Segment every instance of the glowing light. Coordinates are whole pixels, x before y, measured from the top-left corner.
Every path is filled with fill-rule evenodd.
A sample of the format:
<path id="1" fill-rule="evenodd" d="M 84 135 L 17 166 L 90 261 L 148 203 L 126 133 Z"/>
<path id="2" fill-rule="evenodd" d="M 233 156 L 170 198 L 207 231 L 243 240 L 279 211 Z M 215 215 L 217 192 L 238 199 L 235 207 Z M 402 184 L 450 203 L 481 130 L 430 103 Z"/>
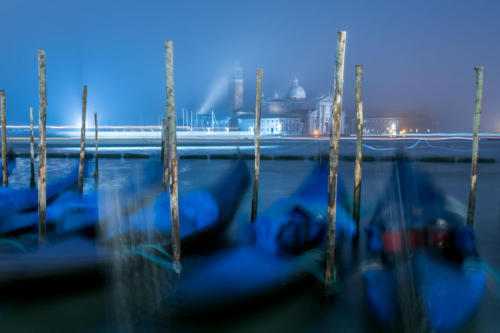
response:
<path id="1" fill-rule="evenodd" d="M 227 75 L 223 75 L 213 84 L 212 88 L 209 93 L 202 105 L 198 110 L 198 114 L 205 114 L 209 112 L 214 105 L 217 100 L 221 98 L 227 87 Z"/>
<path id="2" fill-rule="evenodd" d="M 319 132 L 316 128 L 316 130 L 314 130 L 314 136 L 315 138 L 319 137 Z"/>
<path id="3" fill-rule="evenodd" d="M 80 110 L 76 110 L 71 113 L 75 114 L 74 119 L 72 123 L 75 128 L 81 128 L 82 122 L 82 113 L 81 108 Z M 87 128 L 91 127 L 94 125 L 93 116 L 94 112 L 88 109 L 87 107 L 86 114 L 86 124 L 85 124 Z"/>

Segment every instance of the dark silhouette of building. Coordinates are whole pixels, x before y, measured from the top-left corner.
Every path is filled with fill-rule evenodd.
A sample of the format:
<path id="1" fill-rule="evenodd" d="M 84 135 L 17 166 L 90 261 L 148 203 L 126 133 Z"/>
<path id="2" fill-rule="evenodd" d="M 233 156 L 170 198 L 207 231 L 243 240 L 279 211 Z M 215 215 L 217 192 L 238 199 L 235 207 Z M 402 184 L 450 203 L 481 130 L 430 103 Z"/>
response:
<path id="1" fill-rule="evenodd" d="M 230 119 L 230 126 L 238 126 L 238 118 L 239 114 L 243 113 L 244 93 L 244 85 L 243 72 L 241 67 L 236 67 L 231 76 L 229 81 L 228 104 L 229 113 Z"/>
<path id="2" fill-rule="evenodd" d="M 423 111 L 403 111 L 399 112 L 393 112 L 382 115 L 365 117 L 364 122 L 363 131 L 365 135 L 376 134 L 407 134 L 430 133 L 437 131 L 438 127 L 437 121 L 434 118 L 429 112 Z M 355 128 L 356 119 L 352 119 L 352 127 Z"/>

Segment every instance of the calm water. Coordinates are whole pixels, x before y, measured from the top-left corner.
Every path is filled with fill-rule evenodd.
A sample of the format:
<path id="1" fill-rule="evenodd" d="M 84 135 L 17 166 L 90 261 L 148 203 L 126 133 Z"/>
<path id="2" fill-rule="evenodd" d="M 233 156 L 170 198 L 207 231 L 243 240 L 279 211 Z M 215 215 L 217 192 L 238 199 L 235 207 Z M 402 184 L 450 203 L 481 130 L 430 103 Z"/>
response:
<path id="1" fill-rule="evenodd" d="M 363 302 L 363 290 L 358 268 L 364 257 L 363 234 L 358 250 L 347 247 L 342 250 L 342 260 L 345 270 L 340 292 L 334 301 L 329 303 L 322 302 L 318 286 L 290 294 L 280 299 L 268 300 L 243 313 L 217 316 L 180 321 L 172 321 L 168 314 L 168 309 L 164 309 L 165 315 L 154 322 L 140 316 L 141 307 L 156 306 L 149 304 L 123 304 L 123 297 L 117 294 L 113 279 L 107 288 L 55 298 L 0 304 L 0 332 L 36 331 L 41 332 L 68 331 L 76 332 L 137 330 L 142 331 L 160 330 L 181 331 L 217 331 L 256 332 L 274 330 L 293 332 L 308 331 L 371 332 L 376 329 Z M 478 190 L 475 227 L 477 244 L 481 256 L 496 267 L 500 269 L 500 176 L 500 160 L 496 163 L 479 164 Z M 308 173 L 314 162 L 310 161 L 292 161 L 262 160 L 261 164 L 260 203 L 259 210 L 264 210 L 274 201 L 292 193 Z M 151 163 L 159 163 L 154 155 L 152 159 L 100 159 L 100 187 L 118 190 L 130 181 L 140 181 L 144 174 L 153 168 Z M 220 178 L 233 161 L 223 160 L 192 160 L 180 159 L 179 165 L 180 197 L 191 189 L 208 185 Z M 419 163 L 445 192 L 452 195 L 466 205 L 468 199 L 470 167 L 467 163 Z M 368 223 L 377 198 L 382 195 L 392 165 L 389 161 L 364 163 L 362 198 L 362 227 Z M 500 327 L 500 302 L 498 286 L 492 282 L 476 314 L 463 331 L 491 332 Z M 48 159 L 48 180 L 53 179 L 67 172 L 77 163 L 76 159 L 54 159 Z M 28 182 L 29 159 L 18 158 L 18 165 L 9 180 L 12 187 L 27 187 Z M 251 201 L 249 188 L 229 232 L 231 236 L 238 234 L 239 225 L 244 224 L 249 220 Z M 341 161 L 340 170 L 348 192 L 352 195 L 354 162 Z M 314 149 L 323 150 L 317 145 L 297 147 L 286 146 L 282 149 L 295 149 L 315 154 Z M 91 191 L 94 187 L 93 177 L 91 173 L 86 179 L 85 191 Z M 499 143 L 486 147 L 500 151 Z M 446 146 L 450 148 L 465 149 L 465 145 Z M 253 169 L 253 161 L 248 161 L 249 168 Z M 156 290 L 149 285 L 149 293 Z M 135 322 L 135 326 L 129 326 L 129 322 Z"/>

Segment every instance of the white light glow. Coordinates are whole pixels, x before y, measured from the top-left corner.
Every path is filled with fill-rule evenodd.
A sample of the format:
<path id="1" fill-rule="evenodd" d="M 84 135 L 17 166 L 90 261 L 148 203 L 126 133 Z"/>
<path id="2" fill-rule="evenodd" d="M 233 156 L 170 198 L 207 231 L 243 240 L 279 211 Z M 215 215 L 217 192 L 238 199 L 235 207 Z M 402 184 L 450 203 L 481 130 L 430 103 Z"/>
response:
<path id="1" fill-rule="evenodd" d="M 202 105 L 199 109 L 197 113 L 200 114 L 205 114 L 209 112 L 213 107 L 216 101 L 220 99 L 227 87 L 227 75 L 223 75 L 216 81 L 214 83 L 208 95 Z"/>

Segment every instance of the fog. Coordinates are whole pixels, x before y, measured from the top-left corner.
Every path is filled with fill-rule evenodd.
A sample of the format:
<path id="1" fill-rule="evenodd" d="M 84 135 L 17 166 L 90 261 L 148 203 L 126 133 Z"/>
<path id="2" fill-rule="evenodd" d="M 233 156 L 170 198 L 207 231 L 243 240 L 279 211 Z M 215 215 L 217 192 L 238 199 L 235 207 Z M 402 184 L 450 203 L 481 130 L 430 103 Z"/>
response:
<path id="1" fill-rule="evenodd" d="M 164 40 L 174 40 L 176 104 L 179 116 L 182 108 L 207 112 L 213 108 L 219 118 L 227 115 L 227 91 L 224 87 L 224 80 L 238 62 L 243 69 L 245 84 L 245 109 L 253 109 L 256 71 L 260 66 L 264 70 L 263 93 L 270 96 L 275 90 L 283 96 L 296 76 L 310 97 L 333 92 L 333 76 L 337 31 L 347 30 L 344 108 L 346 112 L 353 112 L 354 64 L 363 64 L 365 69 L 364 92 L 365 115 L 414 110 L 425 110 L 434 114 L 442 129 L 453 131 L 471 131 L 474 110 L 475 78 L 473 67 L 481 65 L 485 67 L 484 102 L 482 131 L 500 131 L 500 95 L 495 92 L 500 89 L 499 1 L 458 1 L 454 0 L 409 2 L 397 1 L 181 1 L 86 1 L 75 3 L 66 1 L 4 0 L 0 5 L 0 89 L 5 89 L 7 97 L 7 119 L 9 124 L 26 124 L 29 120 L 29 106 L 38 106 L 37 61 L 36 52 L 39 47 L 47 50 L 48 108 L 48 124 L 76 124 L 80 116 L 82 85 L 88 84 L 88 112 L 97 111 L 102 125 L 159 124 L 165 108 Z"/>

